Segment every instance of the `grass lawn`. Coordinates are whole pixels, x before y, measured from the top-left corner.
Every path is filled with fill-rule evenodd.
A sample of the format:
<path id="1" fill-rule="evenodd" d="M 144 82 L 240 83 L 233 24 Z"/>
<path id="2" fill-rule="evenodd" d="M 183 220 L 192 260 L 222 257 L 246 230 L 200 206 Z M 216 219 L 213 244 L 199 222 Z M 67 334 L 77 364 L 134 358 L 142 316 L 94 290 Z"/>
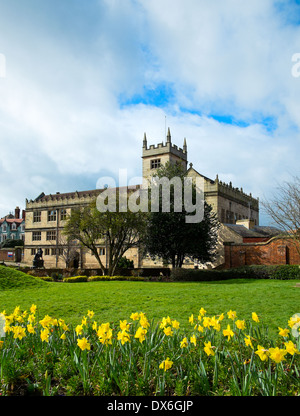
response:
<path id="1" fill-rule="evenodd" d="M 278 326 L 285 328 L 290 317 L 296 313 L 300 313 L 300 293 L 299 280 L 256 280 L 238 279 L 214 282 L 194 282 L 178 283 L 111 281 L 107 282 L 65 283 L 44 282 L 29 287 L 20 285 L 16 287 L 3 290 L 0 285 L 0 311 L 6 310 L 10 314 L 16 306 L 20 306 L 21 310 L 28 310 L 33 303 L 37 305 L 40 318 L 47 314 L 53 317 L 65 319 L 67 323 L 77 325 L 86 314 L 88 310 L 93 310 L 95 314 L 94 319 L 100 322 L 111 322 L 128 319 L 131 313 L 141 311 L 145 313 L 149 319 L 159 320 L 168 316 L 179 321 L 182 327 L 189 326 L 188 319 L 192 313 L 197 317 L 200 308 L 204 306 L 209 316 L 225 313 L 231 309 L 237 311 L 237 318 L 244 319 L 251 319 L 251 313 L 256 312 L 260 318 L 261 322 L 266 324 L 269 328 L 271 336 L 277 332 Z"/>

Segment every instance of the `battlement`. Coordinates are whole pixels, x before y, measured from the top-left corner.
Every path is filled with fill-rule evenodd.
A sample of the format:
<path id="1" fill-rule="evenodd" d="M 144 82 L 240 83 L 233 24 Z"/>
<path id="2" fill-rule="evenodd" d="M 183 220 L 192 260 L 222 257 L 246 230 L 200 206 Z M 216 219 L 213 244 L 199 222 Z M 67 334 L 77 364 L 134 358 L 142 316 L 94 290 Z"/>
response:
<path id="1" fill-rule="evenodd" d="M 148 148 L 147 142 L 146 133 L 144 134 L 143 147 L 142 158 L 151 157 L 155 156 L 154 157 L 168 153 L 176 156 L 186 161 L 187 161 L 187 150 L 186 139 L 184 139 L 184 141 L 183 148 L 181 148 L 171 142 L 171 138 L 170 129 L 168 129 L 168 133 L 166 143 L 162 142 L 157 144 L 158 145 L 151 144 Z"/>

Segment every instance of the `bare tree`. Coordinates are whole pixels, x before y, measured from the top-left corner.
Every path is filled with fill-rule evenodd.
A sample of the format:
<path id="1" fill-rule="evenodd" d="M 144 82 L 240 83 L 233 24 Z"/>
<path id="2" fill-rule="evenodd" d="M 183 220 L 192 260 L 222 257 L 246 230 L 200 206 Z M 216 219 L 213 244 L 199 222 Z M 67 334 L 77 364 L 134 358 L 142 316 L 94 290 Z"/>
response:
<path id="1" fill-rule="evenodd" d="M 290 238 L 294 240 L 297 250 L 300 254 L 300 186 L 300 178 L 295 176 L 291 182 L 285 182 L 277 187 L 277 191 L 269 201 L 262 201 L 262 205 L 266 212 L 272 219 L 276 225 L 286 233 Z"/>

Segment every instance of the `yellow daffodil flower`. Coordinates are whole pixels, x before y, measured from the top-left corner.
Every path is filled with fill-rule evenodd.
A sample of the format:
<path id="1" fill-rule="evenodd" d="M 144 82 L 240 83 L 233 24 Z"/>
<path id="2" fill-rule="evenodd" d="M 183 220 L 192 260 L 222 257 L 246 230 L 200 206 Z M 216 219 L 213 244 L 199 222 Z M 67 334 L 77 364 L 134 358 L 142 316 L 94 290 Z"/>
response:
<path id="1" fill-rule="evenodd" d="M 172 336 L 173 334 L 172 328 L 170 326 L 165 328 L 164 327 L 164 332 L 166 336 Z"/>
<path id="2" fill-rule="evenodd" d="M 137 311 L 136 313 L 132 313 L 130 316 L 130 320 L 131 319 L 135 321 L 139 320 L 139 314 Z"/>
<path id="3" fill-rule="evenodd" d="M 253 345 L 251 340 L 250 335 L 246 335 L 246 338 L 245 336 L 244 341 L 246 346 L 251 346 L 249 347 L 253 348 Z"/>
<path id="4" fill-rule="evenodd" d="M 234 320 L 237 316 L 236 311 L 229 310 L 231 311 L 227 312 L 228 318 L 232 320 Z"/>
<path id="5" fill-rule="evenodd" d="M 260 345 L 257 346 L 257 351 L 255 351 L 255 355 L 256 354 L 260 357 L 261 361 L 266 361 L 268 358 L 269 354 L 268 350 L 263 347 Z"/>
<path id="6" fill-rule="evenodd" d="M 160 369 L 164 369 L 164 371 L 166 371 L 172 367 L 173 363 L 173 361 L 172 361 L 168 358 L 162 362 L 159 367 Z"/>
<path id="7" fill-rule="evenodd" d="M 180 342 L 180 348 L 186 348 L 188 345 L 188 341 L 186 337 Z"/>
<path id="8" fill-rule="evenodd" d="M 278 327 L 279 331 L 279 335 L 285 337 L 287 337 L 290 331 L 290 330 L 286 328 L 284 329 L 280 327 Z"/>
<path id="9" fill-rule="evenodd" d="M 139 327 L 136 332 L 135 337 L 135 338 L 139 339 L 139 342 L 142 343 L 145 339 L 145 338 L 147 331 L 145 328 L 141 327 Z"/>
<path id="10" fill-rule="evenodd" d="M 41 337 L 42 342 L 49 342 L 49 337 L 50 333 L 48 328 L 43 329 L 45 330 L 41 330 L 40 335 L 40 339 Z"/>
<path id="11" fill-rule="evenodd" d="M 234 335 L 234 333 L 231 329 L 229 324 L 228 323 L 227 327 L 228 328 L 223 330 L 223 335 L 228 337 L 227 340 L 229 341 L 231 337 L 235 336 Z"/>
<path id="12" fill-rule="evenodd" d="M 299 351 L 297 349 L 295 345 L 292 341 L 287 341 L 289 342 L 285 342 L 286 351 L 290 354 L 293 355 L 296 353 L 297 354 L 299 354 Z"/>
<path id="13" fill-rule="evenodd" d="M 237 320 L 235 323 L 238 329 L 242 330 L 246 329 L 246 325 L 244 320 Z"/>
<path id="14" fill-rule="evenodd" d="M 90 344 L 86 338 L 81 338 L 83 339 L 77 339 L 77 344 L 81 350 L 90 350 L 91 347 Z"/>
<path id="15" fill-rule="evenodd" d="M 252 312 L 252 320 L 258 323 L 259 321 L 258 315 L 254 312 Z"/>
<path id="16" fill-rule="evenodd" d="M 196 336 L 194 334 L 190 337 L 190 342 L 195 345 L 193 346 L 196 346 Z"/>
<path id="17" fill-rule="evenodd" d="M 275 348 L 270 348 L 269 351 L 270 355 L 270 359 L 271 359 L 277 363 L 279 363 L 284 360 L 286 359 L 284 358 L 288 351 L 286 350 L 280 349 L 277 347 Z"/>
<path id="18" fill-rule="evenodd" d="M 204 348 L 205 353 L 209 356 L 211 355 L 214 356 L 215 354 L 215 353 L 212 348 L 211 342 L 210 341 L 208 342 L 204 342 L 205 347 Z"/>

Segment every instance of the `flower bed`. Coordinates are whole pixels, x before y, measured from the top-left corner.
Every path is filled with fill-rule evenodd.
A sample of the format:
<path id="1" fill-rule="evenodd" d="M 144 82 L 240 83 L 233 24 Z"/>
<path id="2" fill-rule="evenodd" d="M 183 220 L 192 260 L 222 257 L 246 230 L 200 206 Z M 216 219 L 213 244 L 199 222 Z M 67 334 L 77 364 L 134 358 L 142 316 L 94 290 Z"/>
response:
<path id="1" fill-rule="evenodd" d="M 135 312 L 120 322 L 96 322 L 93 311 L 89 311 L 73 328 L 60 318 L 45 316 L 40 318 L 36 306 L 32 305 L 29 311 L 22 311 L 17 306 L 11 314 L 3 311 L 4 333 L 0 343 L 1 395 L 23 395 L 28 394 L 59 395 L 188 395 L 271 396 L 300 394 L 299 377 L 300 365 L 299 338 L 300 315 L 292 315 L 285 328 L 278 328 L 277 339 L 269 339 L 267 327 L 263 324 L 263 317 L 253 312 L 250 320 L 244 319 L 233 310 L 209 317 L 203 308 L 187 317 L 187 327 L 172 317 L 163 317 L 159 322 L 149 321 L 143 312 Z"/>

